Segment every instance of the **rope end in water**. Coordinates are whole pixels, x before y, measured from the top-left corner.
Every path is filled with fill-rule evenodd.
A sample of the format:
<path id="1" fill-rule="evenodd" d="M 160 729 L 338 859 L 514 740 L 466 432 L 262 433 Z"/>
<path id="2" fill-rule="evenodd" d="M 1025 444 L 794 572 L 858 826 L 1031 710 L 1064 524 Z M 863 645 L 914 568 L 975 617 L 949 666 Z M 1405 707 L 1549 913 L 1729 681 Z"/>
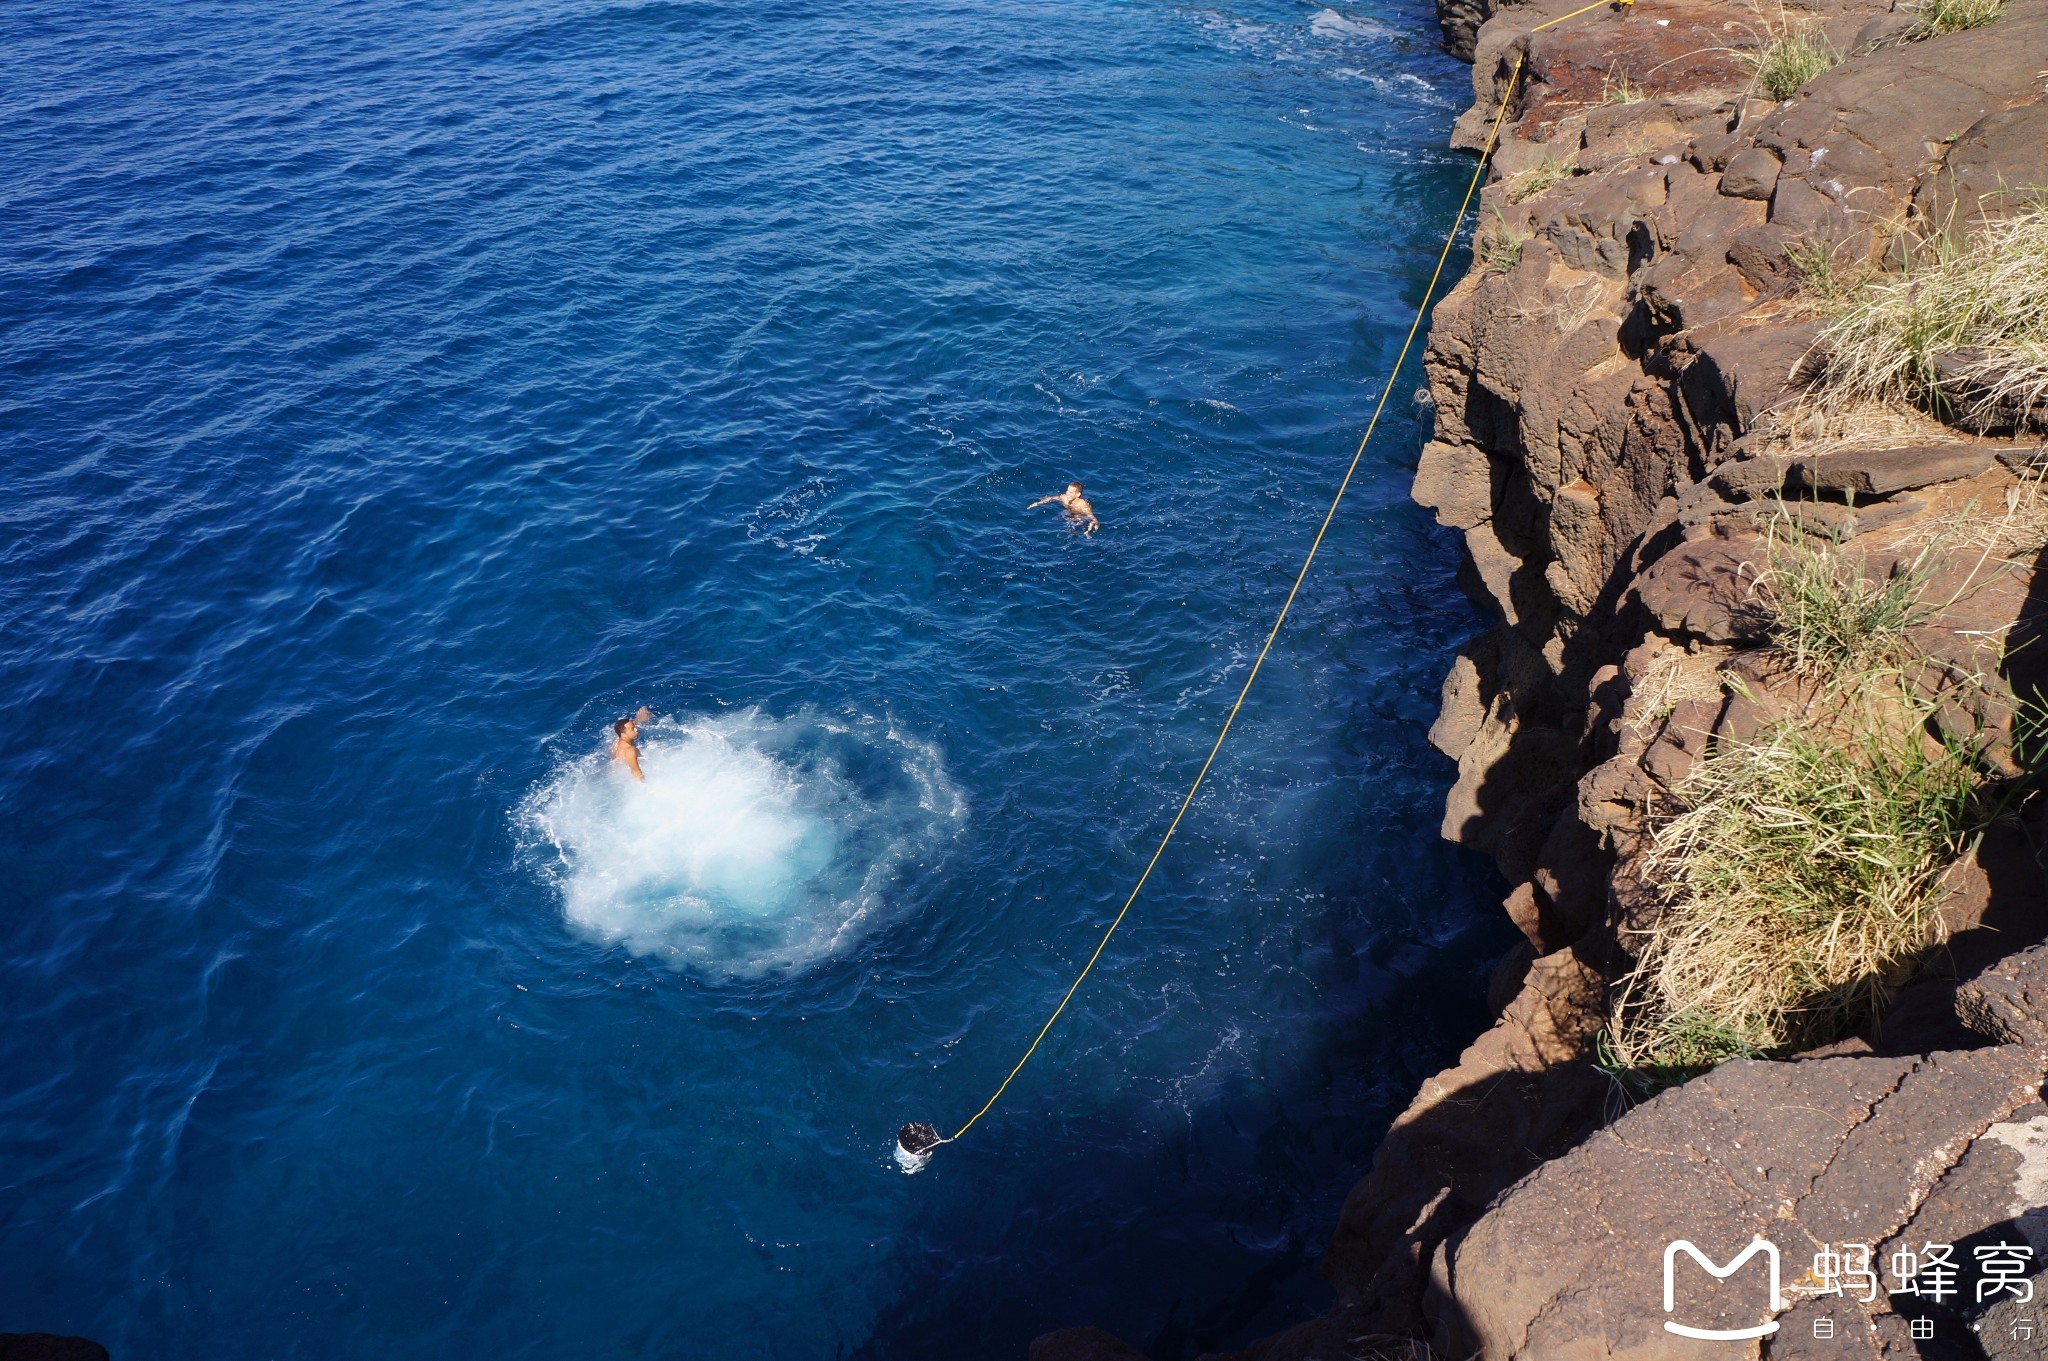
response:
<path id="1" fill-rule="evenodd" d="M 895 1150 L 896 1161 L 907 1175 L 921 1170 L 929 1161 L 933 1151 L 945 1141 L 931 1124 L 920 1122 L 912 1122 L 904 1125 L 898 1133 Z"/>

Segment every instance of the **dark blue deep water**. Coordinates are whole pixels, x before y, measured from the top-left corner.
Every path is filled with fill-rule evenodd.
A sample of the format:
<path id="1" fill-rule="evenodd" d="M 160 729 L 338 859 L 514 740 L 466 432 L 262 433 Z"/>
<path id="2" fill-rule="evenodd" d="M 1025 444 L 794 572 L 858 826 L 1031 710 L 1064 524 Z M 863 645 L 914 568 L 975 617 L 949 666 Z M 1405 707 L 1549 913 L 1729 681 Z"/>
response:
<path id="1" fill-rule="evenodd" d="M 1466 87 L 1421 1 L 835 0 L 792 6 L 586 0 L 8 3 L 0 31 L 0 1327 L 87 1333 L 127 1358 L 1016 1357 L 1038 1331 L 1090 1321 L 1173 1357 L 1241 1342 L 1325 1305 L 1314 1264 L 1346 1188 L 1399 1103 L 1480 1024 L 1483 972 L 1504 941 L 1490 872 L 1434 837 L 1448 767 L 1423 741 L 1451 644 L 1472 628 L 1447 542 L 1404 497 L 1418 435 L 1413 371 L 1210 787 L 1085 993 L 1004 1103 L 917 1177 L 888 1156 L 902 1120 L 962 1121 L 1020 1052 L 1143 862 L 1246 668 L 1383 377 L 1467 168 L 1439 146 Z M 600 758 L 612 717 L 649 704 L 645 787 Z M 1084 478 L 1106 526 L 1091 540 L 1026 502 Z"/>

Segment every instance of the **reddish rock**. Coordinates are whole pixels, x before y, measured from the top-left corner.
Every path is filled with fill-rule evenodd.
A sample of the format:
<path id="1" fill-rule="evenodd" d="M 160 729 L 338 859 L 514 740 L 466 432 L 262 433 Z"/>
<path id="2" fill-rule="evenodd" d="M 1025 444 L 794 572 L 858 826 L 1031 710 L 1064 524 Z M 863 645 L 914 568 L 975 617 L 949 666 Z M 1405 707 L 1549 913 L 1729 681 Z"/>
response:
<path id="1" fill-rule="evenodd" d="M 1710 537 L 1683 544 L 1654 563 L 1635 583 L 1636 596 L 1666 633 L 1720 643 L 1758 640 L 1764 636 L 1768 622 L 1758 602 L 1757 583 L 1764 566 L 1764 542 L 1752 533 L 1733 538 Z"/>
<path id="2" fill-rule="evenodd" d="M 1988 470 L 1994 458 L 1988 446 L 1960 443 L 1888 449 L 1849 450 L 1802 457 L 1792 463 L 1792 479 L 1807 490 L 1849 493 L 1859 497 L 1887 496 L 1896 492 L 1974 477 Z"/>
<path id="3" fill-rule="evenodd" d="M 1719 186 L 1719 192 L 1730 197 L 1764 201 L 1771 200 L 1782 166 L 1778 156 L 1768 148 L 1751 146 L 1743 149 L 1729 158 Z"/>
<path id="4" fill-rule="evenodd" d="M 1598 1119 L 1599 1097 L 1608 1081 L 1583 1061 L 1605 1018 L 1600 971 L 1570 949 L 1534 962 L 1518 995 L 1493 1027 L 1464 1052 L 1458 1065 L 1428 1082 L 1384 1138 L 1372 1168 L 1349 1194 L 1322 1269 L 1345 1303 L 1364 1307 L 1376 1327 L 1396 1332 L 1420 1325 L 1418 1306 L 1431 1252 L 1451 1231 L 1469 1222 L 1500 1191 L 1535 1165 L 1575 1144 Z"/>
<path id="5" fill-rule="evenodd" d="M 1450 1355 L 1543 1361 L 1674 1356 L 1667 1317 L 1705 1328 L 1752 1327 L 1775 1316 L 1764 1291 L 1721 1287 L 1699 1270 L 1674 1271 L 1675 1311 L 1662 1309 L 1664 1248 L 1681 1237 L 1722 1263 L 1759 1237 L 1778 1248 L 1791 1305 L 1809 1293 L 1798 1286 L 1823 1243 L 1882 1242 L 1910 1222 L 1971 1145 L 2035 1097 L 2042 1075 L 2032 1056 L 2014 1047 L 1901 1058 L 1833 1058 L 1794 1064 L 1736 1062 L 1654 1099 L 1519 1183 L 1450 1243 L 1430 1298 L 1440 1350 Z"/>

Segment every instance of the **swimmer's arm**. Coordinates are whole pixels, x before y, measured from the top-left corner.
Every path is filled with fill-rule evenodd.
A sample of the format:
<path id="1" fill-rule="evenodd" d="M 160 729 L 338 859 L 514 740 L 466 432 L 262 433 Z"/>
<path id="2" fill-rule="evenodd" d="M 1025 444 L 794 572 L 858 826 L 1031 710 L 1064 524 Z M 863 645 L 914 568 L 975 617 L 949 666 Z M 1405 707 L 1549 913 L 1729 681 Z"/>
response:
<path id="1" fill-rule="evenodd" d="M 1031 503 L 1026 509 L 1034 509 L 1041 506 L 1058 501 L 1060 499 L 1058 495 L 1052 495 L 1040 499 Z"/>
<path id="2" fill-rule="evenodd" d="M 1091 536 L 1101 528 L 1100 521 L 1092 511 L 1087 515 L 1084 536 Z"/>
<path id="3" fill-rule="evenodd" d="M 644 775 L 640 765 L 638 748 L 628 747 L 623 759 L 636 779 L 644 783 Z"/>

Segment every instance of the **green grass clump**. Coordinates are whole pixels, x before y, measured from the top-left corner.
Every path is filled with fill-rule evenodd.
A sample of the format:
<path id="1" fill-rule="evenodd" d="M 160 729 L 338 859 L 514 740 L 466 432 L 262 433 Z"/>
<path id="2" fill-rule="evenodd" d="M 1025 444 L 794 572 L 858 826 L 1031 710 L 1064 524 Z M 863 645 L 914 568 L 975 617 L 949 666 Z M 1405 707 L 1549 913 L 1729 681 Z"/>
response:
<path id="1" fill-rule="evenodd" d="M 1647 101 L 1651 97 L 1642 87 L 1634 83 L 1625 72 L 1617 76 L 1611 72 L 1603 77 L 1601 99 L 1602 105 L 1624 105 Z"/>
<path id="2" fill-rule="evenodd" d="M 1967 246 L 1958 250 L 1944 233 L 1931 238 L 1904 271 L 1872 282 L 1856 292 L 1817 339 L 1829 384 L 1845 396 L 1916 403 L 1944 416 L 1979 421 L 1998 408 L 2027 410 L 2048 401 L 2048 206 L 2039 205 L 2007 218 L 1971 224 Z M 1938 361 L 1962 356 L 1968 394 L 1949 391 Z"/>
<path id="3" fill-rule="evenodd" d="M 1732 1059 L 1761 1057 L 1760 1052 L 1707 1018 L 1689 1013 L 1649 1018 L 1643 998 L 1632 991 L 1644 982 L 1640 971 L 1624 981 L 1624 998 L 1616 1009 L 1618 1022 L 1596 1037 L 1594 1062 L 1636 1100 L 1645 1100 Z"/>
<path id="4" fill-rule="evenodd" d="M 1818 26 L 1810 23 L 1797 24 L 1782 16 L 1777 26 L 1766 29 L 1755 47 L 1741 54 L 1750 66 L 1754 84 L 1768 98 L 1782 102 L 1807 83 L 1839 63 L 1840 57 Z"/>
<path id="5" fill-rule="evenodd" d="M 1909 663 L 1918 651 L 1912 635 L 1940 611 L 1925 599 L 1925 589 L 1937 566 L 1936 543 L 1882 575 L 1870 573 L 1865 557 L 1836 539 L 1814 540 L 1792 526 L 1790 513 L 1782 512 L 1767 529 L 1767 567 L 1759 583 L 1759 600 L 1767 615 L 1769 643 L 1801 674 L 1831 682 L 1855 683 L 1872 674 L 1894 670 Z"/>
<path id="6" fill-rule="evenodd" d="M 1941 539 L 1881 576 L 1838 540 L 1806 537 L 1783 512 L 1767 531 L 1767 560 L 1755 595 L 1768 620 L 1769 645 L 1798 680 L 1785 693 L 1807 695 L 1804 709 L 1744 742 L 1716 741 L 1649 820 L 1640 877 L 1661 899 L 1662 913 L 1636 949 L 1637 967 L 1622 983 L 1603 1045 L 1603 1065 L 1640 1096 L 1671 1086 L 1731 1058 L 1780 1054 L 1836 1039 L 1870 1024 L 1944 931 L 1938 912 L 1945 875 L 1995 813 L 1980 731 L 1961 734 L 1934 721 L 1962 692 L 1924 693 L 1929 672 L 1913 635 L 1940 612 L 1924 598 L 1945 545 Z"/>
<path id="7" fill-rule="evenodd" d="M 1509 184 L 1508 196 L 1511 203 L 1518 204 L 1572 177 L 1576 169 L 1573 157 L 1546 156 L 1542 162 L 1514 177 Z"/>
<path id="8" fill-rule="evenodd" d="M 1498 273 L 1511 272 L 1520 262 L 1524 246 L 1533 238 L 1530 234 L 1513 230 L 1499 213 L 1495 213 L 1496 223 L 1493 228 L 1482 231 L 1475 243 L 1475 253 L 1481 265 L 1490 271 Z"/>
<path id="9" fill-rule="evenodd" d="M 1786 248 L 1787 259 L 1802 289 L 1824 304 L 1837 309 L 1846 305 L 1862 282 L 1863 276 L 1840 267 L 1832 243 L 1821 241 L 1791 243 Z"/>
<path id="10" fill-rule="evenodd" d="M 1942 877 L 1984 821 L 1978 753 L 1969 744 L 1935 742 L 1923 728 L 1932 711 L 1897 688 L 1873 684 L 1823 723 L 1783 723 L 1699 762 L 1675 792 L 1676 807 L 1653 830 L 1644 876 L 1664 893 L 1667 907 L 1640 958 L 1609 1046 L 1630 1067 L 1654 1079 L 1660 1070 L 1681 1077 L 1732 1057 L 1780 1053 L 1832 1040 L 1876 1020 L 1890 994 L 1944 933 L 1938 913 Z"/>
<path id="11" fill-rule="evenodd" d="M 2006 0 L 1924 0 L 1911 8 L 1917 20 L 1910 36 L 1917 40 L 1984 26 L 1998 19 L 2004 11 Z"/>

